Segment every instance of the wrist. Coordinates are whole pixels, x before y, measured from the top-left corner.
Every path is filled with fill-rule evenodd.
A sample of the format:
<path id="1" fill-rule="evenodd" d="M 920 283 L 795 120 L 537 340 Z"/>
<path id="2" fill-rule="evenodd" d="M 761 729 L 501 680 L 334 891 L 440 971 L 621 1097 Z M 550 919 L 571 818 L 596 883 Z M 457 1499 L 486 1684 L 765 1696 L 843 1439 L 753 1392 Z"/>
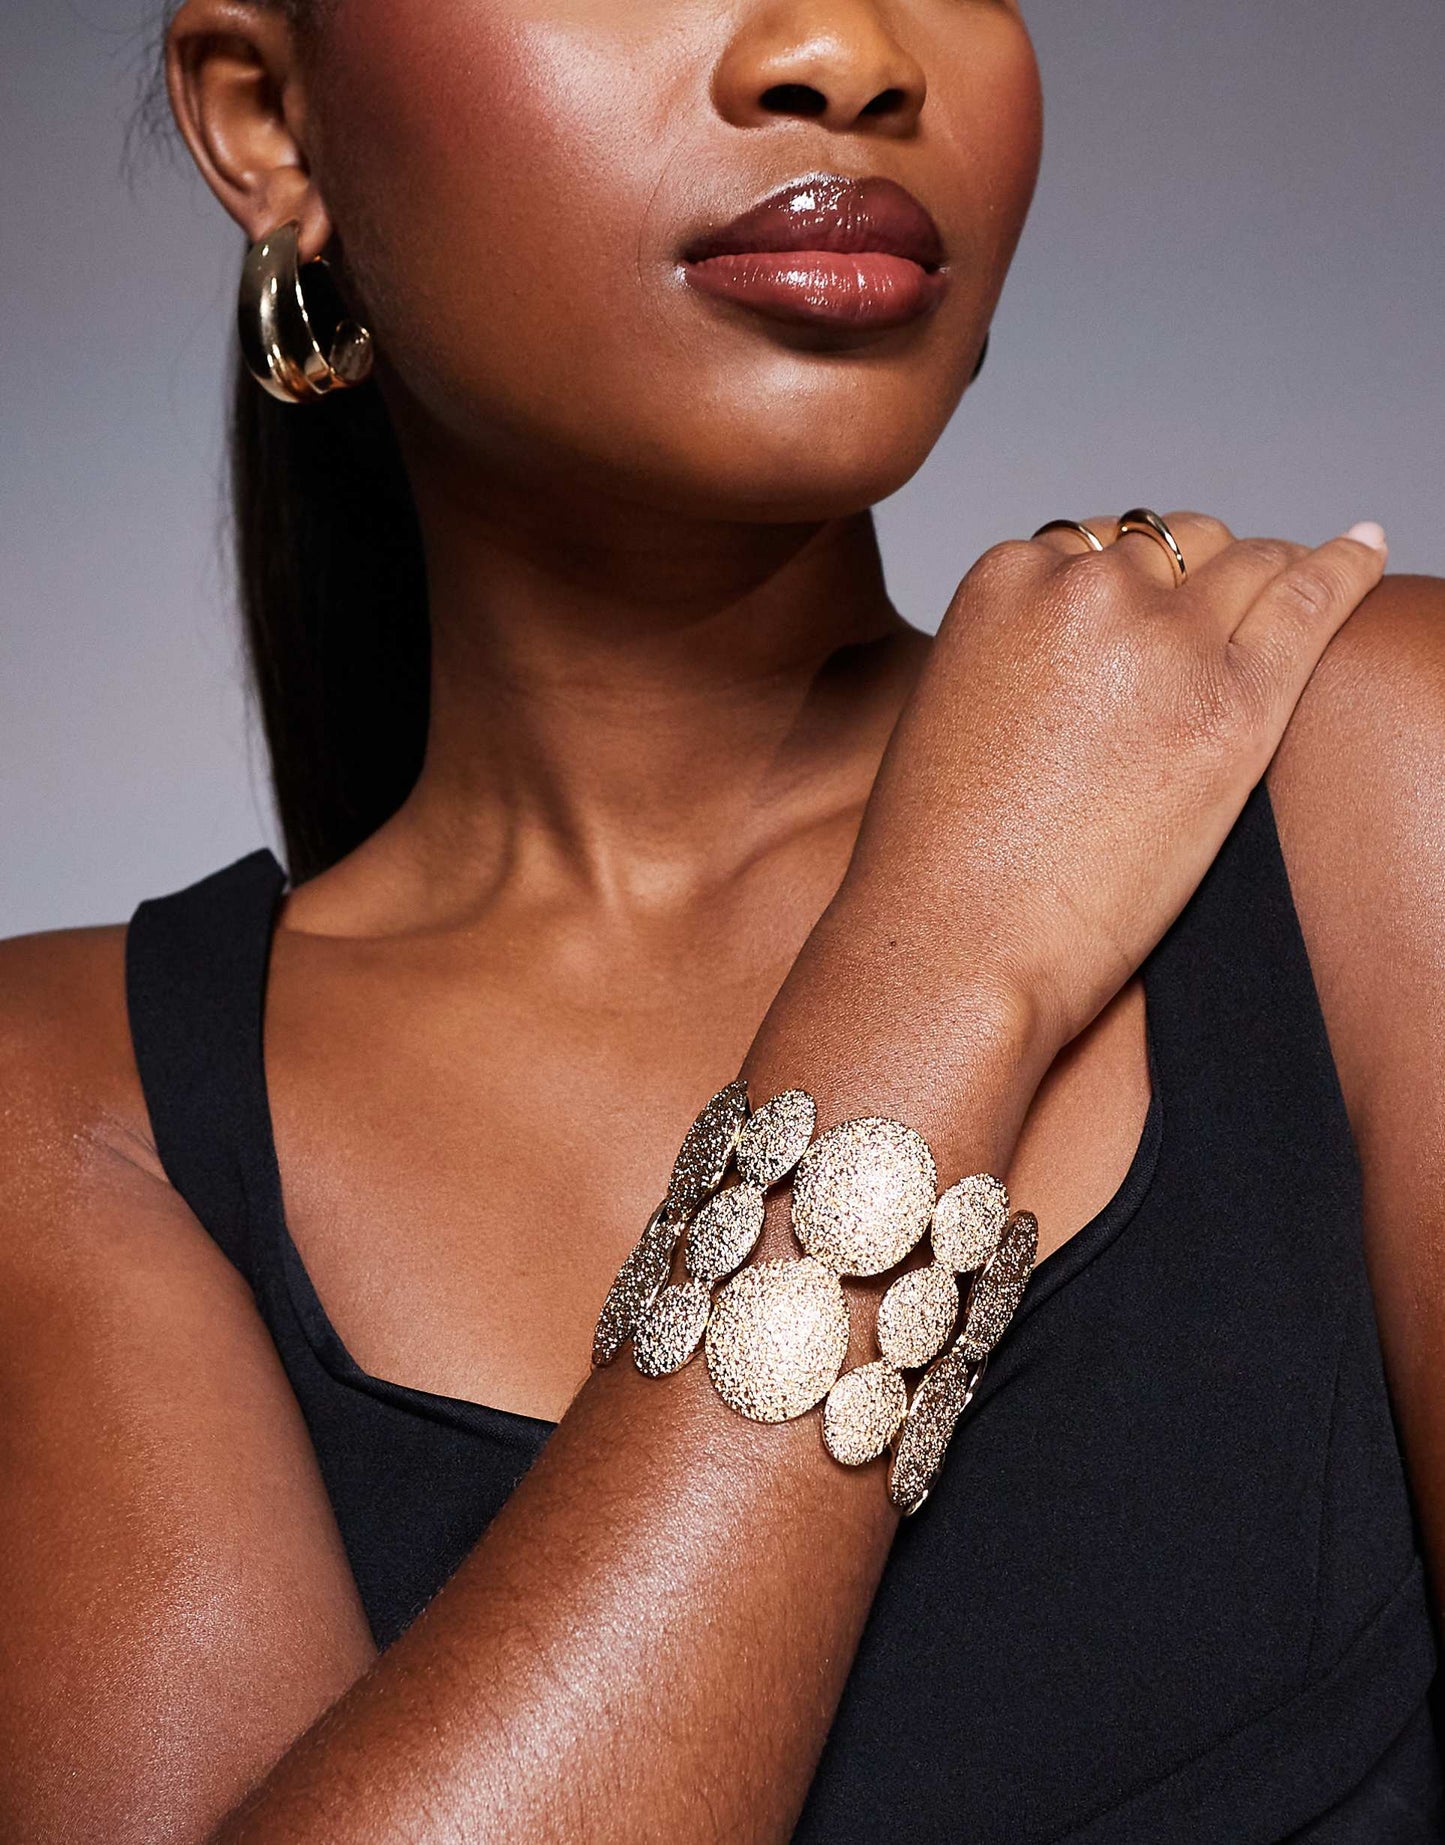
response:
<path id="1" fill-rule="evenodd" d="M 743 1068 L 757 1100 L 791 1086 L 806 1087 L 818 1102 L 820 1127 L 868 1113 L 889 1116 L 917 1129 L 934 1149 L 942 1185 L 968 1170 L 1006 1171 L 1025 1112 L 1057 1051 L 1045 1012 L 1025 989 L 980 960 L 963 967 L 934 932 L 902 918 L 884 932 L 837 901 L 816 926 L 757 1034 Z"/>

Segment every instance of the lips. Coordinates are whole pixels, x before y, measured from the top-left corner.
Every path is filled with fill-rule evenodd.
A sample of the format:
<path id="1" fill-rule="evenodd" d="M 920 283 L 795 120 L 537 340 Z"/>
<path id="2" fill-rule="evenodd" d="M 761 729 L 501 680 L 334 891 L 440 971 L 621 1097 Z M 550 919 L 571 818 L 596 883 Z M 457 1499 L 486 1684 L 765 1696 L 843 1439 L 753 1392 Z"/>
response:
<path id="1" fill-rule="evenodd" d="M 785 322 L 874 330 L 902 326 L 934 310 L 946 289 L 945 252 L 937 224 L 915 196 L 890 179 L 817 175 L 788 183 L 720 229 L 707 233 L 683 251 L 685 279 L 700 291 Z"/>

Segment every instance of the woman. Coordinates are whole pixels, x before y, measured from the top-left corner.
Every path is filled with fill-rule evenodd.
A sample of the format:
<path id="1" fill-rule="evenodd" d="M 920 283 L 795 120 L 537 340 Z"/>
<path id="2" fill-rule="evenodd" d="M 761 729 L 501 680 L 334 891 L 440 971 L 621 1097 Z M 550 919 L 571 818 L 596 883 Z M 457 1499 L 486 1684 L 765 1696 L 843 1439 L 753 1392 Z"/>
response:
<path id="1" fill-rule="evenodd" d="M 265 853 L 133 919 L 6 945 L 6 1836 L 27 1840 L 1423 1840 L 1440 1836 L 1442 1779 L 1425 1703 L 1435 1664 L 1422 1558 L 1445 1571 L 1444 594 L 1424 579 L 1382 580 L 1377 526 L 1310 550 L 1185 513 L 1057 526 L 990 551 L 966 576 L 935 643 L 891 610 L 866 509 L 919 465 L 974 370 L 1031 194 L 1040 149 L 1037 80 L 1014 5 L 743 0 L 731 7 L 184 0 L 167 37 L 170 92 L 201 168 L 251 242 L 237 405 L 242 578 L 293 883 Z M 682 1281 L 718 1173 L 668 1178 L 685 1127 L 741 1071 L 754 1107 L 796 1088 L 811 1094 L 819 1137 L 859 1116 L 929 1151 L 926 1211 L 962 1174 L 999 1173 L 1040 1225 L 1037 1271 L 1014 1308 L 925 1505 L 900 1528 L 896 1458 L 842 1466 L 820 1438 L 822 1390 L 798 1414 L 735 1413 L 713 1332 L 732 1282 Z M 608 1295 L 651 1207 L 677 1287 L 700 1288 L 715 1320 L 645 1375 L 656 1276 L 620 1312 Z M 845 1275 L 849 1368 L 877 1361 L 879 1301 L 898 1268 Z M 807 1239 L 803 1165 L 738 1273 L 785 1260 Z M 352 326 L 324 324 L 325 249 Z"/>

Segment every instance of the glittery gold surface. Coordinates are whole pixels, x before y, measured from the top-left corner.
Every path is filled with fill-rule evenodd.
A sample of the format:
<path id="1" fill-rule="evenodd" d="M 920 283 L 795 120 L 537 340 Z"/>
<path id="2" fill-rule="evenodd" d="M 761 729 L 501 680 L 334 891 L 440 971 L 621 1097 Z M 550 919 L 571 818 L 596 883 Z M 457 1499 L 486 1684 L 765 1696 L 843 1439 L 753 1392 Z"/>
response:
<path id="1" fill-rule="evenodd" d="M 690 1280 L 665 1287 L 641 1318 L 633 1338 L 633 1356 L 637 1369 L 645 1375 L 659 1377 L 680 1369 L 696 1352 L 704 1334 L 711 1300 L 710 1289 L 704 1281 Z"/>
<path id="2" fill-rule="evenodd" d="M 729 1406 L 756 1421 L 778 1422 L 800 1415 L 820 1402 L 837 1376 L 847 1352 L 849 1328 L 845 1296 L 837 1277 L 817 1262 L 805 1259 L 763 1262 L 743 1269 L 716 1295 L 705 1338 L 706 1361 L 713 1384 Z"/>
<path id="3" fill-rule="evenodd" d="M 937 1360 L 917 1385 L 902 1426 L 890 1468 L 889 1491 L 893 1505 L 906 1514 L 919 1508 L 943 1460 L 955 1426 L 973 1392 L 979 1372 L 955 1343 Z"/>
<path id="4" fill-rule="evenodd" d="M 875 1361 L 846 1371 L 829 1390 L 824 1409 L 823 1432 L 824 1443 L 832 1457 L 845 1465 L 861 1465 L 880 1456 L 897 1431 L 907 1407 L 907 1391 L 900 1373 L 885 1361 Z"/>
<path id="5" fill-rule="evenodd" d="M 594 1335 L 592 1362 L 594 1366 L 610 1363 L 628 1337 L 632 1335 L 641 1316 L 669 1279 L 672 1252 L 677 1240 L 677 1231 L 666 1217 L 666 1201 L 653 1212 L 639 1240 L 625 1260 L 604 1302 Z"/>
<path id="6" fill-rule="evenodd" d="M 923 1236 L 936 1199 L 936 1173 L 931 1153 L 920 1135 L 905 1126 L 885 1118 L 865 1117 L 838 1124 L 812 1144 L 799 1162 L 793 1182 L 792 1217 L 795 1234 L 808 1253 L 840 1274 L 865 1276 L 881 1273 L 903 1258 Z"/>
<path id="7" fill-rule="evenodd" d="M 1008 1217 L 1008 1192 L 1001 1181 L 989 1174 L 978 1174 L 963 1178 L 941 1195 L 932 1215 L 931 1244 L 937 1260 L 958 1274 L 979 1268 L 997 1247 Z"/>
<path id="8" fill-rule="evenodd" d="M 816 1108 L 812 1097 L 803 1090 L 788 1090 L 777 1095 L 756 1110 L 741 1133 L 736 1150 L 737 1167 L 744 1179 L 764 1189 L 778 1182 L 789 1173 L 805 1151 L 816 1125 Z"/>
<path id="9" fill-rule="evenodd" d="M 725 1187 L 702 1206 L 688 1229 L 684 1253 L 689 1272 L 698 1279 L 716 1283 L 732 1273 L 749 1256 L 762 1230 L 765 1210 L 763 1192 L 753 1183 Z"/>
<path id="10" fill-rule="evenodd" d="M 738 1079 L 710 1098 L 684 1137 L 668 1185 L 667 1201 L 671 1218 L 678 1223 L 720 1184 L 748 1113 L 746 1083 Z"/>
<path id="11" fill-rule="evenodd" d="M 935 1358 L 952 1334 L 959 1310 L 958 1282 L 951 1270 L 935 1262 L 906 1272 L 887 1289 L 878 1308 L 876 1333 L 880 1352 L 892 1366 L 907 1368 L 925 1365 Z"/>
<path id="12" fill-rule="evenodd" d="M 965 1306 L 963 1326 L 957 1344 L 967 1360 L 981 1360 L 997 1345 L 1017 1309 L 1031 1274 L 1037 1249 L 1037 1221 L 1030 1213 L 1017 1213 L 1008 1223 L 995 1253 L 974 1278 Z"/>

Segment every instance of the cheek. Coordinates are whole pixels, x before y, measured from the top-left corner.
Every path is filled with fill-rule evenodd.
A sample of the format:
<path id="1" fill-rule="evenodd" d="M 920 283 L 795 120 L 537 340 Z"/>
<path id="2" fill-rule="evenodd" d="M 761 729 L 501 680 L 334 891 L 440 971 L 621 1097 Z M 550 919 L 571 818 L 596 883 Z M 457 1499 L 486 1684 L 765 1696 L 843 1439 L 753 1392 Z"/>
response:
<path id="1" fill-rule="evenodd" d="M 317 74 L 317 167 L 358 289 L 387 362 L 430 413 L 501 423 L 549 419 L 595 395 L 602 379 L 618 394 L 645 377 L 649 328 L 668 272 L 639 244 L 668 159 L 668 138 L 689 112 L 675 91 L 698 64 L 684 57 L 671 69 L 656 30 L 631 36 L 616 21 L 601 27 L 589 7 L 479 5 L 476 0 L 344 0 L 329 31 Z M 647 10 L 618 6 L 621 19 Z"/>

